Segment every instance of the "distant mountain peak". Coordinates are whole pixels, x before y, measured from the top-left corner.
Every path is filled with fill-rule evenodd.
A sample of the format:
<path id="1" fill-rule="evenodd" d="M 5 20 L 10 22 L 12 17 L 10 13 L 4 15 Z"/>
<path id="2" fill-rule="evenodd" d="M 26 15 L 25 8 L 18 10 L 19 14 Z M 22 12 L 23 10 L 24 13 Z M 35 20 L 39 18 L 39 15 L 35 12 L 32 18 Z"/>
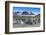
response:
<path id="1" fill-rule="evenodd" d="M 30 14 L 26 11 L 22 12 L 22 15 L 28 15 Z"/>
<path id="2" fill-rule="evenodd" d="M 16 12 L 19 13 L 21 12 Z"/>
<path id="3" fill-rule="evenodd" d="M 36 15 L 34 13 L 25 11 L 21 12 L 17 11 L 16 13 L 15 11 L 15 15 Z"/>

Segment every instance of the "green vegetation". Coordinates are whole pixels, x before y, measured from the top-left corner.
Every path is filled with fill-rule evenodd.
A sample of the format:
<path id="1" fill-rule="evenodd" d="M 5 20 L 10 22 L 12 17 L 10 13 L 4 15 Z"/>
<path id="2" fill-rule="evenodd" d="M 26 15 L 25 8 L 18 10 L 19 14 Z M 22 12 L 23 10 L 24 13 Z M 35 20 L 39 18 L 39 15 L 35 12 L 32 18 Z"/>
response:
<path id="1" fill-rule="evenodd" d="M 34 18 L 36 17 L 28 16 L 17 16 L 12 18 L 19 19 L 29 19 Z"/>

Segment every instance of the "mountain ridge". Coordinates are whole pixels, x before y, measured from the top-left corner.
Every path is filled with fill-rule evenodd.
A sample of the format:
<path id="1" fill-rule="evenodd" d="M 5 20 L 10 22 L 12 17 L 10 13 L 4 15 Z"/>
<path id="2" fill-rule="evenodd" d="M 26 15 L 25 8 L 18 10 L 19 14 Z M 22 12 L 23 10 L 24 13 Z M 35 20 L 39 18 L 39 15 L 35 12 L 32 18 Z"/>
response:
<path id="1" fill-rule="evenodd" d="M 18 15 L 35 15 L 35 14 L 31 12 L 24 11 L 22 12 L 16 12 L 13 14 Z"/>

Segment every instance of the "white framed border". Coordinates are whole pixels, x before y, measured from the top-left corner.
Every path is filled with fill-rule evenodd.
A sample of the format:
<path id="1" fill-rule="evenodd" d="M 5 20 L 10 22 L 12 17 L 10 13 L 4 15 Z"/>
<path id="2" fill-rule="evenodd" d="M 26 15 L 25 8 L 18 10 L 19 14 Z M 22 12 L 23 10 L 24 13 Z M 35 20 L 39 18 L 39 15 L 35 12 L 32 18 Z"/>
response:
<path id="1" fill-rule="evenodd" d="M 39 5 L 31 4 L 25 4 L 13 3 L 9 3 L 9 14 L 10 12 L 9 17 L 10 21 L 9 22 L 9 32 L 15 32 L 26 31 L 32 31 L 43 30 L 43 5 Z M 13 28 L 13 7 L 33 7 L 40 8 L 40 15 L 41 13 L 40 17 L 41 21 L 40 23 L 40 27 L 29 27 L 25 28 L 27 27 L 23 28 Z"/>

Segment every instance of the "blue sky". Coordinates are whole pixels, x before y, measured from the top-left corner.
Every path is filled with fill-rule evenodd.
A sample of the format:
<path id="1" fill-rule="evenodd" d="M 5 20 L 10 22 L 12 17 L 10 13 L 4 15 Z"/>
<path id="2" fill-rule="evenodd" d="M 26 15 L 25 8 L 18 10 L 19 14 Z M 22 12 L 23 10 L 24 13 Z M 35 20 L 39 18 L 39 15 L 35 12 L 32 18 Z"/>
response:
<path id="1" fill-rule="evenodd" d="M 34 13 L 35 14 L 39 14 L 40 12 L 40 8 L 30 7 L 13 7 L 13 12 L 17 12 L 17 11 L 21 12 L 25 11 Z"/>

